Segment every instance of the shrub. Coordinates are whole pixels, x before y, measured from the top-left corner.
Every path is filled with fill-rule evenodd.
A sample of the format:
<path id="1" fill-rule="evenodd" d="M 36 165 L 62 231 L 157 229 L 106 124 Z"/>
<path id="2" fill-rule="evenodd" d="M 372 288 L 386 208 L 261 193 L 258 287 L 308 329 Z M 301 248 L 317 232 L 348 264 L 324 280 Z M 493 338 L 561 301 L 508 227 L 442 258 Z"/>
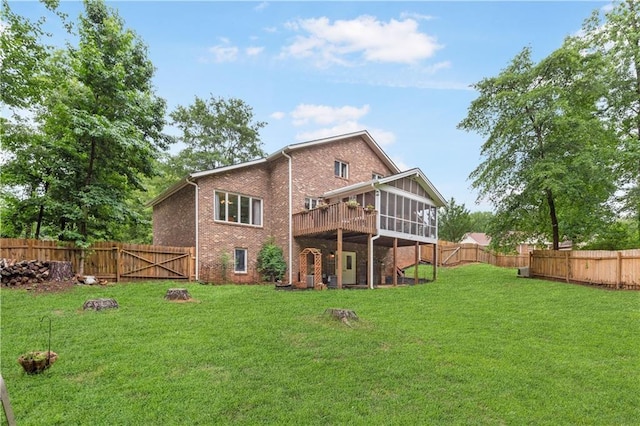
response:
<path id="1" fill-rule="evenodd" d="M 284 257 L 282 248 L 276 245 L 273 236 L 268 241 L 264 243 L 257 257 L 257 268 L 264 280 L 267 280 L 273 282 L 282 279 L 286 271 L 287 266 Z"/>

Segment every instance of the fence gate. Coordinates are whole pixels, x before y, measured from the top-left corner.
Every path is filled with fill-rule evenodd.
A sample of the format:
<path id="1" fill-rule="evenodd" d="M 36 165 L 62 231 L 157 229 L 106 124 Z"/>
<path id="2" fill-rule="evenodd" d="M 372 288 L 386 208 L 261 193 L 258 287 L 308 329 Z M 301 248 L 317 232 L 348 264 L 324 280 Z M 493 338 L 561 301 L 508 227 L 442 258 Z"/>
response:
<path id="1" fill-rule="evenodd" d="M 139 249 L 127 245 L 118 249 L 119 266 L 116 281 L 121 281 L 131 279 L 180 279 L 191 280 L 193 254 L 191 249 L 183 250 L 178 250 L 168 247 L 165 249 L 156 246 L 153 250 L 147 247 Z"/>

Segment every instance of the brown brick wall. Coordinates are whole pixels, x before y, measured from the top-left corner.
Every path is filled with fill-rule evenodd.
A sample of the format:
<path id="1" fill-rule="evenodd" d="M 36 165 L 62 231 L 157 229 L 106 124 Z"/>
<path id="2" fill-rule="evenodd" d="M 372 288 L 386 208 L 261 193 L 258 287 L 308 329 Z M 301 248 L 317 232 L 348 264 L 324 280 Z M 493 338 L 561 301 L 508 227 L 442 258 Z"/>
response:
<path id="1" fill-rule="evenodd" d="M 167 246 L 195 246 L 195 198 L 194 194 L 195 188 L 193 185 L 189 185 L 153 207 L 153 244 Z"/>
<path id="2" fill-rule="evenodd" d="M 199 190 L 199 207 L 200 211 L 199 224 L 199 254 L 201 269 L 204 277 L 209 269 L 214 268 L 226 259 L 229 264 L 227 276 L 229 282 L 256 282 L 255 265 L 257 254 L 261 247 L 270 235 L 268 219 L 272 213 L 272 205 L 269 187 L 269 174 L 267 164 L 253 166 L 234 170 L 224 173 L 206 176 L 198 180 Z M 263 226 L 256 226 L 218 222 L 214 220 L 214 190 L 219 190 L 263 199 Z M 244 274 L 237 274 L 233 272 L 234 248 L 246 248 L 248 257 L 248 269 L 250 273 Z"/>
<path id="3" fill-rule="evenodd" d="M 293 210 L 294 214 L 304 208 L 304 198 L 310 196 L 317 197 L 326 192 L 361 182 L 371 180 L 373 172 L 386 175 L 393 173 L 386 166 L 360 137 L 356 137 L 314 146 L 292 153 L 293 161 L 293 182 L 294 189 Z M 348 180 L 334 176 L 334 163 L 335 159 L 349 164 L 349 171 Z"/>

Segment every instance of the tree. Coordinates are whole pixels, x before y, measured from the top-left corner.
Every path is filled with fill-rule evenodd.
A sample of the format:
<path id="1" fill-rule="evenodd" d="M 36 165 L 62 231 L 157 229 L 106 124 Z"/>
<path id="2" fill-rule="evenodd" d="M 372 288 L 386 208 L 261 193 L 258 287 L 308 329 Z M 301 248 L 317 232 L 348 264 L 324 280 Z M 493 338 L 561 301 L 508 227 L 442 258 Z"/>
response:
<path id="1" fill-rule="evenodd" d="M 488 212 L 470 212 L 470 222 L 471 220 L 470 231 L 472 232 L 489 233 L 489 226 L 494 216 L 492 212 Z"/>
<path id="2" fill-rule="evenodd" d="M 151 80 L 155 69 L 147 57 L 146 47 L 134 32 L 124 28 L 124 21 L 100 0 L 85 0 L 85 13 L 79 19 L 78 47 L 71 46 L 47 56 L 39 78 L 43 82 L 40 103 L 35 110 L 29 131 L 11 131 L 8 149 L 8 176 L 13 177 L 12 192 L 20 193 L 22 205 L 37 205 L 38 215 L 60 239 L 74 240 L 82 245 L 94 240 L 112 239 L 118 229 L 111 225 L 140 222 L 139 211 L 131 209 L 131 197 L 134 191 L 143 190 L 142 178 L 154 175 L 154 160 L 171 140 L 162 133 L 165 122 L 165 101 L 154 95 Z"/>
<path id="3" fill-rule="evenodd" d="M 568 238 L 576 242 L 587 240 L 610 214 L 609 201 L 615 190 L 613 163 L 615 151 L 615 139 L 597 116 L 597 103 L 607 90 L 599 77 L 603 68 L 602 55 L 586 54 L 573 45 L 567 43 L 537 64 L 532 61 L 530 48 L 523 49 L 497 77 L 485 78 L 473 86 L 480 94 L 470 105 L 467 117 L 457 125 L 461 129 L 478 132 L 486 138 L 481 150 L 484 160 L 471 174 L 472 186 L 479 190 L 479 199 L 486 198 L 494 205 L 496 217 L 492 233 L 493 240 L 498 244 L 512 236 L 553 241 L 553 249 L 558 249 L 560 238 Z"/>
<path id="4" fill-rule="evenodd" d="M 242 100 L 233 98 L 226 100 L 212 96 L 207 101 L 196 96 L 193 104 L 187 107 L 179 106 L 170 114 L 173 124 L 179 128 L 182 134 L 179 140 L 185 144 L 185 148 L 169 162 L 180 176 L 195 171 L 209 170 L 217 167 L 231 165 L 263 157 L 267 154 L 262 150 L 259 134 L 259 130 L 267 124 L 263 122 L 253 122 L 253 109 Z"/>
<path id="5" fill-rule="evenodd" d="M 442 212 L 438 215 L 439 221 L 439 238 L 451 242 L 458 242 L 464 238 L 464 235 L 472 230 L 470 213 L 466 208 L 464 204 L 460 205 L 457 205 L 453 197 L 446 206 L 442 208 Z"/>
<path id="6" fill-rule="evenodd" d="M 276 245 L 273 237 L 264 243 L 257 257 L 257 269 L 262 275 L 264 279 L 273 282 L 282 279 L 286 271 L 287 267 L 284 257 L 282 248 Z"/>
<path id="7" fill-rule="evenodd" d="M 619 154 L 618 158 L 619 186 L 625 194 L 620 199 L 623 210 L 635 216 L 638 224 L 640 225 L 640 3 L 631 0 L 614 3 L 614 8 L 602 16 L 599 9 L 584 23 L 581 37 L 574 37 L 573 42 L 585 49 L 603 55 L 607 67 L 603 70 L 608 88 L 601 103 L 601 112 L 605 122 L 610 124 L 619 138 Z M 638 238 L 640 241 L 640 226 L 638 228 Z"/>
<path id="8" fill-rule="evenodd" d="M 0 11 L 0 55 L 0 98 L 4 107 L 28 109 L 32 104 L 39 104 L 45 88 L 46 61 L 51 52 L 51 46 L 44 44 L 42 39 L 46 35 L 42 28 L 45 18 L 41 17 L 38 21 L 34 22 L 13 13 L 7 0 L 2 0 Z M 66 15 L 57 12 L 58 0 L 41 0 L 47 9 L 59 16 L 64 21 Z M 65 24 L 69 31 L 71 25 Z"/>

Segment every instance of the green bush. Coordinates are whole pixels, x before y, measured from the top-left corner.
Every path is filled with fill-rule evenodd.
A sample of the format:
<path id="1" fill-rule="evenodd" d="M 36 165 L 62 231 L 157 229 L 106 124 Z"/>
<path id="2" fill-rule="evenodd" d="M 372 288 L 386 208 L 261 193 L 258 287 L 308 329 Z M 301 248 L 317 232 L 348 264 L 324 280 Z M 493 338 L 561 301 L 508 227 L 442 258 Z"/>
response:
<path id="1" fill-rule="evenodd" d="M 273 236 L 268 241 L 264 243 L 258 255 L 257 262 L 257 268 L 262 276 L 263 280 L 274 282 L 282 279 L 286 271 L 287 266 L 283 254 L 282 248 L 276 245 Z"/>

